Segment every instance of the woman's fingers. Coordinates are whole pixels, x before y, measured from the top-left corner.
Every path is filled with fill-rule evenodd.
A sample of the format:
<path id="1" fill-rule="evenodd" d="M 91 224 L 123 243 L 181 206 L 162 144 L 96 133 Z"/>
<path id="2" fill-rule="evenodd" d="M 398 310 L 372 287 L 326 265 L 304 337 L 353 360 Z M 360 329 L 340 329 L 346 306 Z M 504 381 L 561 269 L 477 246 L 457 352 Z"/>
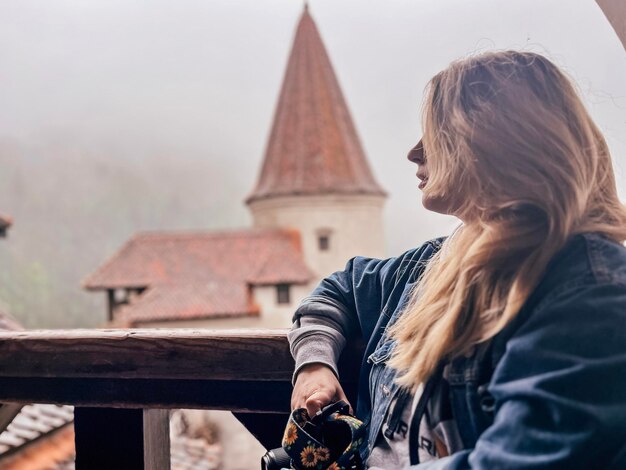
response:
<path id="1" fill-rule="evenodd" d="M 328 367 L 322 364 L 312 364 L 305 367 L 298 373 L 292 396 L 291 404 L 292 410 L 298 408 L 306 408 L 309 417 L 312 417 L 324 407 L 339 400 L 343 400 L 349 404 L 346 396 L 333 371 Z M 352 407 L 350 411 L 352 414 Z"/>
<path id="2" fill-rule="evenodd" d="M 310 418 L 312 417 L 324 407 L 333 402 L 334 393 L 331 394 L 329 390 L 318 390 L 305 400 L 305 407 Z"/>
<path id="3" fill-rule="evenodd" d="M 351 405 L 342 388 L 340 387 L 339 386 L 337 399 L 335 401 L 343 400 L 344 401 L 348 404 L 349 408 L 349 413 L 354 416 L 354 411 Z"/>

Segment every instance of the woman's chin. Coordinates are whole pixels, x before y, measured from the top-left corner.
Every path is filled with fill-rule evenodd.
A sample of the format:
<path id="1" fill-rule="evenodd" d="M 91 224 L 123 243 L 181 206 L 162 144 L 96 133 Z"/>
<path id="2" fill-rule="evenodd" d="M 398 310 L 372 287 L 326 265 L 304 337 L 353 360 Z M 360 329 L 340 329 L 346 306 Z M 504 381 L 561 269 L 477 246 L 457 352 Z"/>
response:
<path id="1" fill-rule="evenodd" d="M 422 204 L 424 208 L 430 211 L 446 215 L 453 215 L 450 210 L 451 206 L 449 202 L 445 199 L 441 197 L 437 197 L 423 192 L 422 195 Z"/>

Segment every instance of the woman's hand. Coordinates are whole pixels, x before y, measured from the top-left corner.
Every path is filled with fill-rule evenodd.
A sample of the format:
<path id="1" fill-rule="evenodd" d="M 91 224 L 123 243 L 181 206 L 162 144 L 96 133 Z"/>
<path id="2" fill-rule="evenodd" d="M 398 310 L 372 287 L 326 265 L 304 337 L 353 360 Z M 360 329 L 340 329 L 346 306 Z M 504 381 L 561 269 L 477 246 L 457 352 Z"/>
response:
<path id="1" fill-rule="evenodd" d="M 291 405 L 292 410 L 298 408 L 306 408 L 309 417 L 312 417 L 325 406 L 336 401 L 343 400 L 348 403 L 347 398 L 340 384 L 332 370 L 327 365 L 315 363 L 304 366 L 298 373 L 292 394 Z M 353 413 L 351 407 L 349 412 Z"/>

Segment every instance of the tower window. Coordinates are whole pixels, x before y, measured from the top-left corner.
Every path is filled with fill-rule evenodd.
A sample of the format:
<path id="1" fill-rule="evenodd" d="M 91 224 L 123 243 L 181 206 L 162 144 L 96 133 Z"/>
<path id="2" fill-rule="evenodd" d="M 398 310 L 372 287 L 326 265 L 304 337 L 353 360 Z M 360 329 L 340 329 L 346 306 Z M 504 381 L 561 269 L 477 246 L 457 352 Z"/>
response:
<path id="1" fill-rule="evenodd" d="M 280 304 L 289 304 L 290 302 L 290 288 L 289 284 L 280 284 L 276 286 L 277 288 L 276 293 L 277 291 L 277 303 Z"/>
<path id="2" fill-rule="evenodd" d="M 318 242 L 319 250 L 322 251 L 328 251 L 330 248 L 330 236 L 326 234 L 318 236 Z"/>

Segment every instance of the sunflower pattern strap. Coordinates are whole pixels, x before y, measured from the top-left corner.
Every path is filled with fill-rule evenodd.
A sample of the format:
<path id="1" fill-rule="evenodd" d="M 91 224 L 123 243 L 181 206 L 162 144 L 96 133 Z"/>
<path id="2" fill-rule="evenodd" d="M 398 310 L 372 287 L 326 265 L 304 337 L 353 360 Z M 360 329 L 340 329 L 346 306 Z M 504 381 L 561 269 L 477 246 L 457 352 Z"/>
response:
<path id="1" fill-rule="evenodd" d="M 359 455 L 359 448 L 363 442 L 366 430 L 363 422 L 352 416 L 335 412 L 322 417 L 322 422 L 315 426 L 309 419 L 305 408 L 293 410 L 290 416 L 282 441 L 282 446 L 292 460 L 292 470 L 360 470 L 364 468 Z M 333 449 L 332 443 L 323 443 L 323 436 L 325 424 L 333 422 L 326 427 L 344 427 L 351 437 L 349 444 L 343 449 Z M 307 431 L 316 431 L 315 433 Z"/>

